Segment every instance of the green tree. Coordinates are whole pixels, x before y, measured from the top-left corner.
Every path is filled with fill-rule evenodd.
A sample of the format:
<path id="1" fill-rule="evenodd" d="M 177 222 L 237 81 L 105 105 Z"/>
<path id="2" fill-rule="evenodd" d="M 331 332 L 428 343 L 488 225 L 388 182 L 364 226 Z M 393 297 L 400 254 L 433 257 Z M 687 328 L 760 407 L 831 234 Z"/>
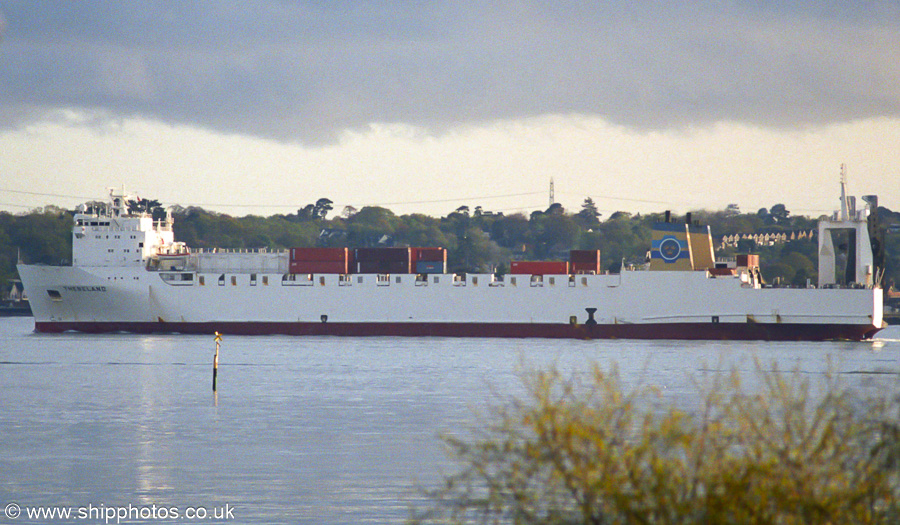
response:
<path id="1" fill-rule="evenodd" d="M 523 214 L 514 214 L 499 218 L 492 223 L 490 231 L 491 237 L 498 245 L 511 250 L 521 252 L 531 241 L 531 234 L 529 221 Z"/>
<path id="2" fill-rule="evenodd" d="M 571 249 L 577 239 L 580 229 L 573 217 L 569 215 L 557 213 L 549 213 L 541 216 L 532 221 L 532 234 L 535 241 L 534 250 L 535 257 L 542 259 L 552 258 Z"/>
<path id="3" fill-rule="evenodd" d="M 564 215 L 566 212 L 563 206 L 559 203 L 552 203 L 544 213 L 547 215 Z"/>
<path id="4" fill-rule="evenodd" d="M 443 247 L 447 247 L 450 241 L 445 233 L 440 228 L 441 225 L 440 220 L 423 214 L 412 214 L 400 216 L 400 221 L 395 230 L 394 236 L 397 243 L 417 247 L 426 247 L 430 246 Z"/>
<path id="5" fill-rule="evenodd" d="M 790 213 L 786 208 L 784 204 L 776 204 L 769 209 L 769 215 L 774 222 L 778 224 L 782 224 L 786 223 Z"/>
<path id="6" fill-rule="evenodd" d="M 583 228 L 588 229 L 595 227 L 599 224 L 599 218 L 601 215 L 594 202 L 591 197 L 587 197 L 582 205 L 581 210 L 576 215 L 576 219 Z"/>
<path id="7" fill-rule="evenodd" d="M 314 206 L 313 215 L 316 220 L 324 220 L 329 212 L 333 209 L 333 202 L 329 199 L 325 198 L 321 198 L 316 201 Z"/>
<path id="8" fill-rule="evenodd" d="M 502 263 L 509 260 L 510 252 L 504 249 L 491 240 L 481 229 L 473 226 L 468 228 L 461 236 L 457 237 L 454 248 L 448 255 L 448 265 L 451 272 L 467 272 L 490 273 Z"/>
<path id="9" fill-rule="evenodd" d="M 140 199 L 126 201 L 127 211 L 132 214 L 137 213 L 153 213 L 154 210 L 161 209 L 161 203 L 157 200 L 153 199 L 139 198 Z"/>
<path id="10" fill-rule="evenodd" d="M 38 263 L 50 265 L 67 264 L 71 262 L 72 238 L 72 214 L 65 211 L 43 211 L 39 213 L 30 213 L 16 218 L 14 227 L 8 235 L 12 244 L 21 250 L 22 259 L 26 262 L 32 264 Z"/>
<path id="11" fill-rule="evenodd" d="M 698 413 L 690 414 L 660 402 L 658 389 L 625 389 L 615 371 L 609 373 L 595 366 L 586 384 L 563 378 L 556 370 L 532 372 L 524 377 L 525 395 L 491 407 L 490 415 L 471 432 L 472 438 L 445 438 L 459 462 L 459 471 L 446 477 L 444 486 L 427 494 L 433 504 L 416 516 L 419 523 L 511 523 L 522 524 L 579 523 L 613 524 L 642 523 L 671 524 L 718 523 L 897 523 L 900 518 L 900 479 L 895 473 L 900 429 L 895 417 L 898 401 L 888 398 L 861 399 L 829 378 L 815 389 L 799 373 L 759 372 L 761 387 L 752 394 L 745 392 L 736 373 L 716 380 L 701 396 Z"/>
<path id="12" fill-rule="evenodd" d="M 376 246 L 384 239 L 388 238 L 392 239 L 395 231 L 401 222 L 393 212 L 386 208 L 374 206 L 366 206 L 346 221 L 348 234 L 348 241 L 351 246 L 358 247 Z"/>
<path id="13" fill-rule="evenodd" d="M 329 212 L 333 209 L 333 203 L 330 199 L 324 198 L 320 198 L 313 204 L 309 204 L 298 210 L 295 219 L 298 222 L 317 221 L 324 220 Z"/>

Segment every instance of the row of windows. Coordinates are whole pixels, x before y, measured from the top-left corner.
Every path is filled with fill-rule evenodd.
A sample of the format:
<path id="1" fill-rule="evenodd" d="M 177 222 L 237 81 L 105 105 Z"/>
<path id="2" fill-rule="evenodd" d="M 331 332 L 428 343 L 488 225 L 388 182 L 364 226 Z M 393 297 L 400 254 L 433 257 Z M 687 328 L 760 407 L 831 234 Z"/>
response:
<path id="1" fill-rule="evenodd" d="M 250 286 L 257 286 L 257 274 L 250 274 Z M 221 274 L 218 279 L 218 285 L 224 286 L 226 282 L 226 278 L 225 274 Z M 261 277 L 262 285 L 267 286 L 269 283 L 269 277 L 265 275 Z M 230 281 L 232 286 L 237 286 L 237 276 L 235 275 L 230 276 Z M 205 276 L 200 275 L 199 278 L 199 283 L 201 286 L 206 284 L 205 281 Z"/>
<path id="2" fill-rule="evenodd" d="M 519 279 L 525 279 L 525 283 L 533 287 L 539 287 L 544 286 L 545 282 L 550 286 L 563 285 L 573 287 L 579 284 L 575 276 L 562 277 L 548 276 L 545 281 L 544 276 L 537 275 L 529 276 L 508 276 L 506 280 L 491 277 L 487 285 L 494 287 L 501 287 L 506 285 L 517 286 Z M 312 274 L 284 274 L 281 284 L 285 286 L 311 286 L 317 283 Z M 439 284 L 442 278 L 452 278 L 453 286 L 479 285 L 479 276 L 468 277 L 457 275 L 431 275 L 433 284 Z M 347 286 L 352 284 L 352 278 L 355 277 L 357 283 L 362 285 L 365 281 L 365 275 L 339 275 L 339 286 Z M 238 275 L 231 275 L 221 274 L 216 281 L 219 286 L 225 286 L 228 282 L 232 286 L 238 286 Z M 255 273 L 250 275 L 249 286 L 256 286 L 260 281 L 263 286 L 269 286 L 269 275 L 262 275 L 259 279 Z M 391 284 L 391 276 L 387 274 L 375 274 L 375 283 L 380 286 L 387 286 Z M 418 274 L 415 281 L 416 286 L 427 286 L 429 276 L 425 274 Z M 176 280 L 185 281 L 193 279 L 192 274 L 177 274 L 191 277 L 175 279 L 163 276 L 164 280 Z M 318 275 L 318 284 L 322 286 L 326 285 L 326 276 Z M 202 286 L 206 286 L 206 276 L 200 275 L 197 282 Z M 587 277 L 580 277 L 580 286 L 589 286 Z M 403 277 L 394 275 L 394 283 L 399 284 L 403 283 Z"/>

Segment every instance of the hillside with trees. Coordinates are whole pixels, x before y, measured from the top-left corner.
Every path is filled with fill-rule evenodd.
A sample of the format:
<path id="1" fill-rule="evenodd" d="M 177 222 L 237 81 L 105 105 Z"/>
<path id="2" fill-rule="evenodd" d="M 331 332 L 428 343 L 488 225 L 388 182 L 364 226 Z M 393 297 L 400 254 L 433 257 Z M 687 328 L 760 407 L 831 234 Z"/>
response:
<path id="1" fill-rule="evenodd" d="M 557 204 L 528 215 L 495 213 L 478 206 L 462 206 L 440 218 L 416 213 L 398 216 L 386 207 L 347 208 L 335 215 L 332 200 L 322 198 L 289 214 L 235 217 L 195 207 L 172 206 L 175 238 L 194 248 L 254 249 L 265 248 L 272 250 L 309 246 L 441 246 L 447 248 L 450 272 L 506 272 L 511 260 L 548 260 L 565 258 L 570 249 L 600 249 L 605 270 L 618 273 L 622 265 L 643 265 L 650 245 L 652 223 L 662 220 L 663 214 L 633 214 L 622 210 L 603 218 L 591 198 L 586 199 L 578 210 L 570 211 Z M 718 257 L 730 257 L 738 253 L 759 253 L 764 277 L 769 282 L 801 286 L 817 280 L 816 238 L 807 234 L 815 231 L 817 219 L 792 214 L 782 203 L 747 214 L 733 204 L 720 211 L 692 211 L 691 220 L 710 225 Z M 0 283 L 16 277 L 15 265 L 18 258 L 28 263 L 67 264 L 71 257 L 71 231 L 73 211 L 50 206 L 22 214 L 0 213 Z M 879 213 L 884 231 L 886 283 L 900 281 L 900 214 L 881 207 Z M 165 213 L 157 201 L 145 200 L 131 203 L 133 211 L 146 211 L 158 216 Z M 737 242 L 722 246 L 721 241 L 726 236 L 741 237 Z M 759 241 L 764 234 L 785 239 L 777 241 Z"/>

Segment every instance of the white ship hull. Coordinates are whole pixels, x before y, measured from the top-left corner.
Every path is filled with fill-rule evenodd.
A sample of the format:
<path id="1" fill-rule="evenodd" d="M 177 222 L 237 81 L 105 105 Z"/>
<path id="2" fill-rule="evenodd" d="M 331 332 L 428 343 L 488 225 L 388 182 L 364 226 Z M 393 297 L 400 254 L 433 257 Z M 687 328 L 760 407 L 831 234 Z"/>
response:
<path id="1" fill-rule="evenodd" d="M 627 338 L 810 340 L 871 338 L 882 326 L 882 294 L 868 239 L 867 213 L 844 205 L 840 220 L 819 222 L 820 271 L 818 288 L 764 287 L 756 256 L 742 255 L 729 263 L 715 261 L 710 230 L 692 223 L 658 222 L 654 227 L 647 269 L 600 276 L 600 251 L 570 254 L 571 262 L 515 262 L 517 270 L 500 281 L 490 274 L 446 274 L 446 251 L 442 248 L 354 249 L 353 256 L 344 248 L 299 248 L 288 251 L 196 252 L 174 240 L 171 216 L 159 221 L 146 212 L 134 213 L 125 194 L 112 192 L 106 209 L 81 208 L 74 216 L 72 267 L 20 265 L 17 269 L 29 297 L 37 332 L 158 332 L 247 334 Z M 832 242 L 832 230 L 857 241 L 853 250 L 838 253 L 846 241 Z"/>
<path id="2" fill-rule="evenodd" d="M 428 275 L 425 281 L 412 274 L 343 276 L 332 274 L 297 276 L 300 281 L 283 281 L 284 274 L 157 272 L 138 267 L 58 267 L 19 265 L 19 273 L 29 294 L 37 331 L 214 333 L 255 334 L 615 338 L 814 340 L 869 338 L 882 328 L 882 289 L 752 288 L 735 276 L 715 277 L 704 271 L 682 272 L 625 271 L 618 275 L 548 275 L 534 283 L 529 275 L 509 275 L 499 283 L 488 273 L 456 279 L 450 274 Z"/>

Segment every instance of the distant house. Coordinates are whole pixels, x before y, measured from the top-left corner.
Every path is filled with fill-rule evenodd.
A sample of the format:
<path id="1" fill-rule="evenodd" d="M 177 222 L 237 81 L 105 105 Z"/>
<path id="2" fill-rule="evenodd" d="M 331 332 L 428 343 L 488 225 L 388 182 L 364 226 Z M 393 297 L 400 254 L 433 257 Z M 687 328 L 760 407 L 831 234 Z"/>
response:
<path id="1" fill-rule="evenodd" d="M 342 242 L 346 241 L 347 235 L 347 231 L 343 229 L 329 228 L 323 228 L 318 235 L 318 239 L 321 244 L 325 244 L 337 242 Z"/>
<path id="2" fill-rule="evenodd" d="M 16 303 L 28 301 L 27 295 L 25 292 L 24 287 L 21 281 L 17 279 L 12 279 L 8 281 L 9 286 L 3 298 L 7 302 Z"/>

